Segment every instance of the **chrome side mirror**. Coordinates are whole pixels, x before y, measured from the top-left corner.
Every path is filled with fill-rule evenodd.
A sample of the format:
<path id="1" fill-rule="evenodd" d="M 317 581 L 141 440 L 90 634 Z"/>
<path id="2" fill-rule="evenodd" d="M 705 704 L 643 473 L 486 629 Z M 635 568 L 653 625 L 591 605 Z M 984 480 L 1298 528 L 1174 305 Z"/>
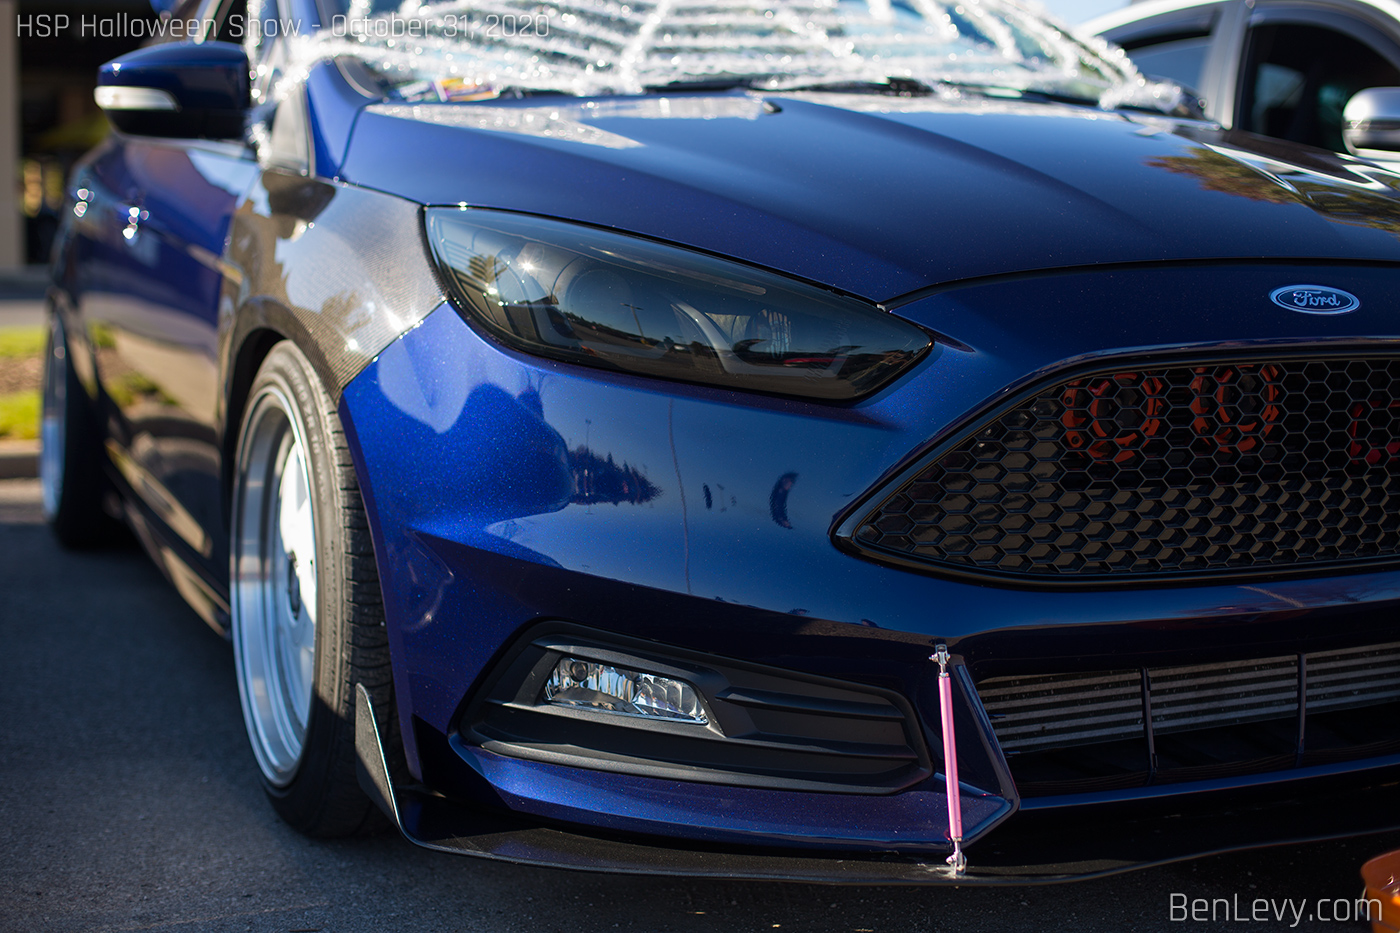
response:
<path id="1" fill-rule="evenodd" d="M 1393 153 L 1400 152 L 1400 87 L 1375 87 L 1361 90 L 1350 98 L 1343 111 L 1343 136 L 1349 151 L 1364 157 L 1395 159 Z"/>

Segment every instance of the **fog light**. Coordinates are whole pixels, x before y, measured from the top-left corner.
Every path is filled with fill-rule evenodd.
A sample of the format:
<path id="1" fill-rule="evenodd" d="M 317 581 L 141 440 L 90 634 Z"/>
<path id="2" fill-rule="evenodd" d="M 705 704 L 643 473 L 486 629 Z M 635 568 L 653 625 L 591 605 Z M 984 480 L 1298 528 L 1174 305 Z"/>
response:
<path id="1" fill-rule="evenodd" d="M 690 684 L 670 678 L 630 670 L 599 662 L 565 657 L 556 665 L 544 690 L 544 699 L 552 704 L 612 712 L 624 715 L 707 724 L 708 718 L 697 690 Z"/>

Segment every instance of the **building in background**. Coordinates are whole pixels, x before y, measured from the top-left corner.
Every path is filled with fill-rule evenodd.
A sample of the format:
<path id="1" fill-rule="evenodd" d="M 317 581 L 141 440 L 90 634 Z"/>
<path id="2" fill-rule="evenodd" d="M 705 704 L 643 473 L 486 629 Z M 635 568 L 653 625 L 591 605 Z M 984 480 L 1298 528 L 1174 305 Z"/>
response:
<path id="1" fill-rule="evenodd" d="M 93 100 L 96 70 L 100 64 L 142 45 L 145 30 L 130 24 L 156 18 L 151 6 L 141 0 L 0 0 L 0 177 L 11 181 L 0 189 L 0 270 L 46 262 L 65 193 L 65 178 L 74 161 L 104 136 L 108 127 Z"/>

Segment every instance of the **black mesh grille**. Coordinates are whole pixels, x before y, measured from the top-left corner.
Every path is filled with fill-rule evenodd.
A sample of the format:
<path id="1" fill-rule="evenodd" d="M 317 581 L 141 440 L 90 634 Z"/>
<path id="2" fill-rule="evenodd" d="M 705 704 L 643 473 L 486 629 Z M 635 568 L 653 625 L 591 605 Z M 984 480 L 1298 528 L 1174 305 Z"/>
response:
<path id="1" fill-rule="evenodd" d="M 1007 412 L 918 472 L 858 524 L 853 538 L 863 548 L 976 572 L 1057 577 L 1134 574 L 1173 575 L 1215 571 L 1234 572 L 1385 560 L 1400 552 L 1400 360 L 1373 359 L 1288 361 L 1174 366 L 1089 375 L 1062 382 Z"/>

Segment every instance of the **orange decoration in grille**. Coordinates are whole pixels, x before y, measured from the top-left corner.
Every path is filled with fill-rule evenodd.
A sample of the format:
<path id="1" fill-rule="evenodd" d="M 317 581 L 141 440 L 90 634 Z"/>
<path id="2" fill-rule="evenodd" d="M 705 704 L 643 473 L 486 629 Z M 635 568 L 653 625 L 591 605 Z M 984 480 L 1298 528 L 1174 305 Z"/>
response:
<path id="1" fill-rule="evenodd" d="M 1165 382 L 1157 375 L 1128 372 L 1073 380 L 1065 384 L 1061 399 L 1064 409 L 1060 420 L 1067 430 L 1064 436 L 1064 444 L 1071 449 L 1082 451 L 1095 460 L 1109 460 L 1120 463 L 1130 461 L 1147 441 L 1165 433 L 1166 426 L 1162 418 L 1166 411 Z"/>
<path id="2" fill-rule="evenodd" d="M 1400 439 L 1396 435 L 1396 429 L 1400 427 L 1400 401 L 1383 398 L 1373 398 L 1367 401 L 1358 401 L 1352 404 L 1348 412 L 1352 419 L 1347 432 L 1350 441 L 1347 451 L 1352 460 L 1372 466 L 1381 465 L 1400 454 Z"/>
<path id="3" fill-rule="evenodd" d="M 1129 463 L 1149 440 L 1166 434 L 1167 384 L 1158 374 L 1129 372 L 1072 380 L 1063 387 L 1061 423 L 1067 430 L 1063 441 L 1068 448 L 1086 453 L 1092 460 Z M 1224 452 L 1257 453 L 1282 416 L 1283 376 L 1276 365 L 1257 365 L 1193 367 L 1188 407 L 1194 416 L 1190 426 L 1197 437 L 1208 438 Z"/>
<path id="4" fill-rule="evenodd" d="M 1282 374 L 1275 364 L 1195 367 L 1190 387 L 1192 398 L 1189 408 L 1195 414 L 1190 426 L 1197 436 L 1211 438 L 1222 452 L 1256 453 L 1274 431 L 1275 426 L 1282 416 L 1281 400 L 1284 394 Z"/>
<path id="5" fill-rule="evenodd" d="M 1124 574 L 1191 574 L 1224 570 L 1271 572 L 1285 568 L 1400 560 L 1400 358 L 1327 358 L 1148 366 L 1064 379 L 984 422 L 882 498 L 853 534 L 858 545 L 920 563 L 1010 575 L 1111 578 Z"/>

